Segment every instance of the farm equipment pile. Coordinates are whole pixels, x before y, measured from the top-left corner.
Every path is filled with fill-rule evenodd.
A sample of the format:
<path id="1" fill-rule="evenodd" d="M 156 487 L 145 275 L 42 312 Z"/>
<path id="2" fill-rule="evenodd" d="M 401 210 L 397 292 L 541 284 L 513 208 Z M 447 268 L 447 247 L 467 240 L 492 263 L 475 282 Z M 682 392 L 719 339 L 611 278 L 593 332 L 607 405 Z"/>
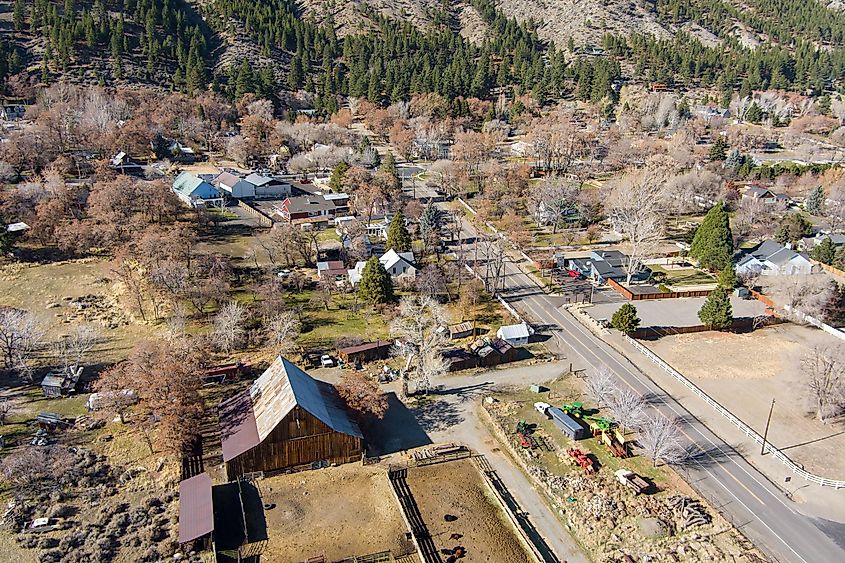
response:
<path id="1" fill-rule="evenodd" d="M 534 433 L 534 426 L 527 423 L 523 420 L 519 420 L 516 426 L 516 434 L 519 440 L 521 447 L 527 449 L 544 449 L 548 451 L 552 451 L 552 448 L 543 436 L 539 436 Z"/>
<path id="2" fill-rule="evenodd" d="M 569 448 L 567 453 L 574 464 L 581 467 L 585 474 L 590 475 L 595 473 L 595 468 L 592 460 L 587 454 L 576 448 Z"/>

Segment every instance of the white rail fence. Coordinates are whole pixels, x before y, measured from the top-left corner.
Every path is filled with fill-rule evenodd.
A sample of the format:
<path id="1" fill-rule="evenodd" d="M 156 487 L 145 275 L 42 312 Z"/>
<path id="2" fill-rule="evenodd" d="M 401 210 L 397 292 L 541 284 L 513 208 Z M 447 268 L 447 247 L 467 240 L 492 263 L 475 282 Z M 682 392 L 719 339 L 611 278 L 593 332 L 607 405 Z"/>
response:
<path id="1" fill-rule="evenodd" d="M 756 443 L 760 445 L 764 443 L 763 437 L 721 405 L 684 376 L 643 345 L 626 335 L 625 339 L 636 349 L 708 404 L 712 408 L 739 429 Z M 807 481 L 826 487 L 831 487 L 836 489 L 845 488 L 845 481 L 824 478 L 808 472 L 798 465 L 777 448 L 769 442 L 765 441 L 765 451 L 781 462 L 795 475 L 802 477 Z"/>

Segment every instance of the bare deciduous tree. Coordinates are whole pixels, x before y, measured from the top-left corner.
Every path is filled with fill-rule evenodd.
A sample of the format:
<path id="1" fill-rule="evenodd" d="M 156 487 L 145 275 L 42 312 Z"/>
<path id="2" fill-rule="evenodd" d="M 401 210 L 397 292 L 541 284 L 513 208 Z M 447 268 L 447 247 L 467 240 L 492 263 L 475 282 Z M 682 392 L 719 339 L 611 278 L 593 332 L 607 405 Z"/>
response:
<path id="1" fill-rule="evenodd" d="M 246 330 L 244 324 L 247 318 L 247 309 L 238 302 L 232 301 L 221 307 L 214 319 L 213 338 L 220 350 L 225 352 L 229 352 L 241 346 Z"/>
<path id="2" fill-rule="evenodd" d="M 615 379 L 607 366 L 603 365 L 598 368 L 588 373 L 585 379 L 585 390 L 588 397 L 594 401 L 598 406 L 607 405 L 618 388 Z"/>
<path id="3" fill-rule="evenodd" d="M 288 310 L 279 313 L 272 317 L 267 326 L 268 338 L 271 345 L 280 352 L 284 352 L 292 347 L 299 333 L 301 325 L 294 311 Z"/>
<path id="4" fill-rule="evenodd" d="M 431 380 L 443 374 L 443 368 L 441 353 L 446 344 L 446 337 L 438 329 L 448 323 L 445 311 L 437 301 L 429 297 L 409 296 L 403 298 L 400 303 L 398 315 L 390 325 L 391 335 L 401 339 L 400 352 L 406 359 L 404 374 L 406 378 L 409 370 L 414 366 L 419 389 L 425 392 L 430 386 Z"/>
<path id="5" fill-rule="evenodd" d="M 642 260 L 654 252 L 664 233 L 665 227 L 665 214 L 663 210 L 663 189 L 665 181 L 665 175 L 656 167 L 649 167 L 626 174 L 612 188 L 607 206 L 613 229 L 626 239 L 629 251 L 627 267 L 627 284 L 641 267 Z"/>
<path id="6" fill-rule="evenodd" d="M 790 274 L 765 276 L 766 293 L 770 295 L 778 307 L 783 310 L 790 319 L 799 322 L 808 322 L 807 315 L 819 320 L 824 316 L 825 310 L 833 295 L 834 285 L 828 276 L 821 274 L 800 275 Z"/>
<path id="7" fill-rule="evenodd" d="M 611 411 L 623 430 L 640 428 L 646 420 L 645 404 L 641 396 L 628 389 L 619 389 L 609 397 L 609 407 Z"/>
<path id="8" fill-rule="evenodd" d="M 2 355 L 4 368 L 32 378 L 31 362 L 34 355 L 41 346 L 46 333 L 46 329 L 39 318 L 30 312 L 17 309 L 7 308 L 0 311 L 0 351 Z"/>
<path id="9" fill-rule="evenodd" d="M 802 360 L 802 364 L 805 374 L 808 393 L 818 420 L 824 423 L 831 417 L 840 414 L 845 406 L 845 364 L 842 359 L 845 355 L 844 347 L 829 348 L 816 346 Z"/>
<path id="10" fill-rule="evenodd" d="M 574 177 L 568 176 L 564 177 L 552 177 L 544 180 L 535 185 L 528 195 L 528 205 L 538 225 L 551 225 L 554 234 L 568 216 L 576 212 L 580 190 L 580 182 Z"/>
<path id="11" fill-rule="evenodd" d="M 97 344 L 100 340 L 100 333 L 94 326 L 85 324 L 79 324 L 74 327 L 69 334 L 64 335 L 56 344 L 57 355 L 63 363 L 66 369 L 72 366 L 80 366 L 87 355 Z"/>
<path id="12" fill-rule="evenodd" d="M 675 419 L 668 418 L 656 412 L 654 415 L 646 417 L 641 427 L 638 442 L 646 456 L 650 458 L 656 468 L 658 459 L 667 464 L 681 463 L 687 454 L 681 443 L 681 435 L 679 422 Z"/>

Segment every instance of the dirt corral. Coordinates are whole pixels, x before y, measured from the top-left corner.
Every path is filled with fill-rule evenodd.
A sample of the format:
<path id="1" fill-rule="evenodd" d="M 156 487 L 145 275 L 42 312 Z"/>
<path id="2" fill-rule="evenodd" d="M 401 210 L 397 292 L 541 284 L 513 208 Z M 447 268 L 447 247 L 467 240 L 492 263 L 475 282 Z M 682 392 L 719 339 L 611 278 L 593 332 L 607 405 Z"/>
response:
<path id="1" fill-rule="evenodd" d="M 408 469 L 407 481 L 423 519 L 437 548 L 452 550 L 461 545 L 465 550 L 465 557 L 460 561 L 475 562 L 489 561 L 517 563 L 530 561 L 500 504 L 487 487 L 472 460 L 465 459 L 438 464 Z"/>
<path id="2" fill-rule="evenodd" d="M 343 466 L 273 477 L 261 481 L 263 503 L 276 505 L 265 512 L 270 541 L 261 559 L 269 561 L 302 561 L 311 557 L 324 556 L 331 561 L 388 550 L 397 555 L 414 552 L 413 544 L 405 538 L 406 529 L 384 467 L 349 464 Z"/>

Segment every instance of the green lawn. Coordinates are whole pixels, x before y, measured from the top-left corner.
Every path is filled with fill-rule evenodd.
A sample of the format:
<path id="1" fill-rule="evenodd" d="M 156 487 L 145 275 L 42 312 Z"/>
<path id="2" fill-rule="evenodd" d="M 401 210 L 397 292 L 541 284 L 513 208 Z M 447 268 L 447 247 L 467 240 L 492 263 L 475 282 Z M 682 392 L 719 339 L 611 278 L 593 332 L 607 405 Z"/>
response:
<path id="1" fill-rule="evenodd" d="M 694 268 L 678 270 L 667 270 L 659 266 L 655 265 L 649 268 L 654 272 L 661 272 L 666 274 L 666 279 L 665 284 L 675 286 L 694 286 L 716 282 L 716 278 L 705 272 Z"/>
<path id="2" fill-rule="evenodd" d="M 358 336 L 367 340 L 385 339 L 388 335 L 388 328 L 383 316 L 368 306 L 360 303 L 358 311 L 353 311 L 354 296 L 335 294 L 327 311 L 322 303 L 312 302 L 312 297 L 318 292 L 306 290 L 301 293 L 292 292 L 287 295 L 293 306 L 304 306 L 302 317 L 302 331 L 297 342 L 306 350 L 319 348 L 328 349 L 334 348 L 336 338 L 343 336 Z"/>

